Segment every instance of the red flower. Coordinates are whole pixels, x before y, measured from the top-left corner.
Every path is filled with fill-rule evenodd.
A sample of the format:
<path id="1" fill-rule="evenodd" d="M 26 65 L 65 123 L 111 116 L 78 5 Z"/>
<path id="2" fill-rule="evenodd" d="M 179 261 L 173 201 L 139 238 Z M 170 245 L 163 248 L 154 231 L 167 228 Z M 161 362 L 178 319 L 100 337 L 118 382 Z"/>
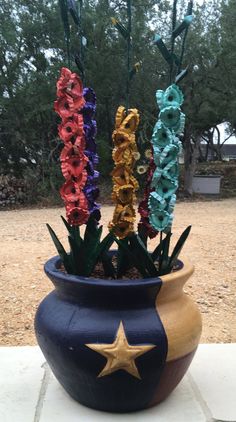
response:
<path id="1" fill-rule="evenodd" d="M 80 154 L 81 154 L 81 151 L 83 151 L 85 147 L 85 139 L 82 135 L 82 137 L 77 137 L 75 142 L 73 145 L 71 142 L 67 142 L 61 152 L 60 159 L 61 162 L 63 162 L 67 160 L 69 158 L 75 157 Z"/>
<path id="2" fill-rule="evenodd" d="M 82 208 L 78 206 L 76 206 L 76 202 L 75 204 L 68 204 L 66 207 L 66 213 L 69 224 L 76 226 L 84 224 L 87 222 L 89 216 L 89 212 L 87 208 L 87 204 L 86 203 L 86 207 Z"/>
<path id="3" fill-rule="evenodd" d="M 60 138 L 65 142 L 66 142 L 70 141 L 71 137 L 78 136 L 82 137 L 84 133 L 83 130 L 83 120 L 82 115 L 76 114 L 74 114 L 73 117 L 67 120 L 62 122 L 58 127 L 59 133 Z"/>
<path id="4" fill-rule="evenodd" d="M 69 101 L 70 105 L 71 108 L 74 112 L 79 111 L 84 107 L 85 103 L 85 101 L 83 95 L 79 96 L 75 98 L 71 98 Z"/>
<path id="5" fill-rule="evenodd" d="M 57 82 L 57 96 L 59 97 L 63 97 L 66 93 L 67 85 L 69 82 L 71 78 L 72 72 L 67 68 L 63 67 L 61 70 L 61 74 L 59 79 Z"/>
<path id="6" fill-rule="evenodd" d="M 82 174 L 88 162 L 88 158 L 83 154 L 80 154 L 73 156 L 70 158 L 68 158 L 64 161 L 63 161 L 61 166 L 63 175 L 66 179 L 70 178 L 72 176 L 77 177 L 75 178 L 81 177 L 81 172 Z"/>
<path id="7" fill-rule="evenodd" d="M 65 68 L 61 68 L 61 75 L 57 83 L 57 95 L 58 97 L 62 97 L 68 94 L 72 97 L 74 98 L 78 98 L 83 96 L 83 89 L 82 82 L 78 75 L 76 73 L 72 73 L 69 69 Z"/>
<path id="8" fill-rule="evenodd" d="M 151 225 L 148 218 L 141 218 L 141 219 L 138 225 L 139 230 L 143 227 L 145 227 L 147 236 L 151 239 L 155 238 L 156 237 L 158 233 Z"/>
<path id="9" fill-rule="evenodd" d="M 144 199 L 140 204 L 138 208 L 138 212 L 140 213 L 141 217 L 148 218 L 149 214 L 148 204 L 148 200 Z"/>
<path id="10" fill-rule="evenodd" d="M 86 140 L 84 135 L 82 136 L 78 135 L 80 136 L 77 136 L 74 143 L 74 147 L 78 149 L 77 150 L 81 152 L 82 151 L 84 151 L 86 143 Z"/>
<path id="11" fill-rule="evenodd" d="M 60 190 L 60 194 L 62 198 L 65 202 L 78 202 L 79 206 L 82 207 L 86 207 L 86 201 L 84 193 L 80 190 L 84 187 L 86 180 L 86 173 L 83 181 L 83 185 L 81 186 L 79 179 L 75 182 L 71 180 L 69 180 L 62 186 Z"/>
<path id="12" fill-rule="evenodd" d="M 58 98 L 58 100 L 54 102 L 54 108 L 57 114 L 58 113 L 62 119 L 66 119 L 70 117 L 72 117 L 73 113 L 71 106 L 71 99 L 69 96 L 66 96 Z"/>

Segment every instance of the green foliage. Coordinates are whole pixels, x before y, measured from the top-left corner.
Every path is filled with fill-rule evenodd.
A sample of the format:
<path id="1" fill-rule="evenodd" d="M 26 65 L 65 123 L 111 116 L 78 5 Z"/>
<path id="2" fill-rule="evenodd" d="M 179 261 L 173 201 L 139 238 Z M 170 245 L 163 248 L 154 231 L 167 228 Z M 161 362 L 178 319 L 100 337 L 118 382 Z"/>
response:
<path id="1" fill-rule="evenodd" d="M 160 36 L 156 35 L 154 39 L 154 43 L 158 48 L 162 55 L 169 65 L 170 73 L 169 84 L 172 84 L 175 80 L 175 84 L 179 82 L 186 76 L 186 72 L 181 71 L 182 64 L 184 56 L 186 41 L 187 36 L 189 27 L 193 19 L 192 15 L 189 13 L 192 13 L 192 7 L 193 3 L 192 0 L 188 2 L 187 12 L 184 18 L 180 24 L 176 25 L 177 15 L 177 0 L 173 0 L 172 21 L 171 46 L 169 50 Z M 176 38 L 180 36 L 182 34 L 182 44 L 179 56 L 175 54 L 175 46 Z M 178 76 L 181 72 L 181 78 Z"/>
<path id="2" fill-rule="evenodd" d="M 112 272 L 111 259 L 107 253 L 114 241 L 114 237 L 112 233 L 109 233 L 101 242 L 102 226 L 97 226 L 97 221 L 91 216 L 88 221 L 83 239 L 81 236 L 79 227 L 75 226 L 70 226 L 66 220 L 62 217 L 64 223 L 68 232 L 68 239 L 70 247 L 70 252 L 67 253 L 52 228 L 47 224 L 48 229 L 52 239 L 64 266 L 66 271 L 70 274 L 78 275 L 88 277 L 91 275 L 98 261 L 102 262 L 105 268 L 105 273 L 110 276 Z"/>
<path id="3" fill-rule="evenodd" d="M 37 176 L 36 185 L 50 185 L 47 168 L 52 165 L 51 155 L 56 147 L 58 121 L 53 109 L 53 102 L 55 98 L 55 87 L 60 67 L 67 64 L 67 52 L 64 40 L 64 29 L 62 25 L 58 0 L 40 1 L 9 0 L 0 3 L 0 110 L 1 114 L 0 133 L 0 172 L 22 176 L 29 167 Z M 193 148 L 197 139 L 219 123 L 229 122 L 232 129 L 236 130 L 236 49 L 236 32 L 235 28 L 236 12 L 236 0 L 223 1 L 209 0 L 201 6 L 194 2 L 194 19 L 189 32 L 183 68 L 189 63 L 189 74 L 186 82 L 181 78 L 175 82 L 182 83 L 186 98 L 185 105 L 187 117 L 185 136 L 183 141 L 185 150 L 190 153 L 189 166 L 192 162 Z M 125 102 L 126 82 L 126 61 L 124 57 L 125 40 L 114 29 L 111 19 L 114 15 L 120 23 L 127 22 L 126 2 L 122 0 L 118 2 L 103 0 L 83 0 L 83 31 L 88 41 L 85 51 L 86 84 L 93 86 L 97 94 L 98 102 L 97 116 L 98 130 L 98 138 L 102 140 L 100 168 L 103 172 L 111 144 L 111 136 L 114 125 L 114 116 L 118 103 Z M 134 61 L 142 60 L 142 67 L 136 76 L 135 83 L 131 85 L 130 102 L 141 111 L 141 122 L 139 134 L 139 145 L 150 140 L 152 128 L 157 113 L 154 93 L 157 87 L 162 90 L 166 85 L 166 64 L 152 42 L 155 33 L 161 33 L 170 52 L 171 46 L 167 31 L 171 19 L 170 1 L 148 0 L 144 2 L 133 2 L 132 12 L 133 18 L 132 38 Z M 72 57 L 78 50 L 79 42 L 71 11 L 69 17 L 71 46 L 70 52 Z M 179 0 L 176 19 L 177 25 L 186 13 L 187 0 Z M 181 36 L 176 38 L 176 56 L 181 57 Z M 104 172 L 106 178 L 110 171 L 109 164 Z M 53 195 L 50 187 L 48 196 Z"/>
<path id="4" fill-rule="evenodd" d="M 68 232 L 68 241 L 71 249 L 68 254 L 50 225 L 46 224 L 57 251 L 68 274 L 78 275 L 86 277 L 90 277 L 98 263 L 102 263 L 105 277 L 119 279 L 126 276 L 127 272 L 135 267 L 143 278 L 158 277 L 170 273 L 176 265 L 179 255 L 190 232 L 191 226 L 186 229 L 180 237 L 171 254 L 170 251 L 170 239 L 173 234 L 170 233 L 163 239 L 152 253 L 149 253 L 146 246 L 138 235 L 134 234 L 121 241 L 111 232 L 101 241 L 102 230 L 102 226 L 98 226 L 96 220 L 92 217 L 89 218 L 83 238 L 81 235 L 79 226 L 70 226 L 62 215 L 62 220 Z M 116 257 L 116 264 L 113 260 L 114 253 L 109 250 L 115 241 L 118 245 L 118 249 L 115 253 Z"/>
<path id="5" fill-rule="evenodd" d="M 180 237 L 171 254 L 170 251 L 170 240 L 173 233 L 168 233 L 165 238 L 161 240 L 159 244 L 153 252 L 149 253 L 146 246 L 138 235 L 135 234 L 124 240 L 115 239 L 118 245 L 118 256 L 117 277 L 119 278 L 124 276 L 128 268 L 136 268 L 144 278 L 156 277 L 168 274 L 173 270 L 177 263 L 179 255 L 189 235 L 192 226 L 188 226 Z"/>

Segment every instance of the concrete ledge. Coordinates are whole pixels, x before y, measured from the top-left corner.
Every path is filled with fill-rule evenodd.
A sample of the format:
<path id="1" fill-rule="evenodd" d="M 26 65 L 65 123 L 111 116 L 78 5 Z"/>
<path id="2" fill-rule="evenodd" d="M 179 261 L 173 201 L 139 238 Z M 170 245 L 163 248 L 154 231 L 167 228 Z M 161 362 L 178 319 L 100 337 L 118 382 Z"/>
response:
<path id="1" fill-rule="evenodd" d="M 82 422 L 109 421 L 121 422 L 138 421 L 147 422 L 155 420 L 159 422 L 211 422 L 215 421 L 236 422 L 236 344 L 206 344 L 200 345 L 189 372 L 177 388 L 167 400 L 158 406 L 145 411 L 126 415 L 111 414 L 95 411 L 80 405 L 68 396 L 51 373 L 41 352 L 38 347 L 0 347 L 0 422 L 51 422 L 55 420 L 59 422 Z"/>

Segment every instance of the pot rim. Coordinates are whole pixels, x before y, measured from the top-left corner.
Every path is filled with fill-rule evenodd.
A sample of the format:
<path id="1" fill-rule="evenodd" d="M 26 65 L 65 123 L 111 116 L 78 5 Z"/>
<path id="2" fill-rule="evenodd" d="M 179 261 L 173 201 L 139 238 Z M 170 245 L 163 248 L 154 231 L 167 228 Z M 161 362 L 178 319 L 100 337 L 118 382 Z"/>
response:
<path id="1" fill-rule="evenodd" d="M 187 258 L 184 257 L 180 262 L 183 264 L 183 267 L 176 271 L 163 276 L 150 278 L 128 279 L 106 279 L 100 278 L 86 277 L 75 275 L 71 275 L 66 273 L 59 270 L 59 263 L 61 262 L 61 258 L 58 256 L 54 256 L 45 263 L 44 268 L 45 272 L 49 278 L 56 278 L 63 282 L 67 281 L 76 285 L 96 286 L 107 287 L 117 287 L 121 288 L 134 287 L 148 286 L 150 287 L 155 285 L 160 281 L 163 283 L 168 284 L 173 282 L 181 277 L 188 277 L 194 272 L 194 267 Z"/>

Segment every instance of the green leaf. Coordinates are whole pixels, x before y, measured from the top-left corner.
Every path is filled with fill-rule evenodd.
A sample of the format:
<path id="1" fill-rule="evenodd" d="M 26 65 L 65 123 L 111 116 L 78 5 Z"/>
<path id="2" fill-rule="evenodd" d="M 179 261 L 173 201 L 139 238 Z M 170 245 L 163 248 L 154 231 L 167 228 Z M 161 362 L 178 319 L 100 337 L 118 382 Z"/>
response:
<path id="1" fill-rule="evenodd" d="M 116 278 L 116 272 L 112 262 L 112 256 L 106 253 L 104 253 L 101 260 L 103 267 L 105 276 L 107 277 Z"/>
<path id="2" fill-rule="evenodd" d="M 177 84 L 181 82 L 184 78 L 186 76 L 187 76 L 189 69 L 189 67 L 187 67 L 187 68 L 183 70 L 176 76 L 175 80 L 175 84 Z"/>
<path id="3" fill-rule="evenodd" d="M 70 0 L 66 3 L 68 3 L 68 8 L 71 15 L 73 19 L 75 24 L 78 26 L 79 26 L 80 22 L 79 16 L 77 10 L 76 5 L 74 0 Z"/>
<path id="4" fill-rule="evenodd" d="M 147 231 L 146 227 L 142 224 L 141 223 L 138 227 L 138 234 L 140 238 L 147 249 L 147 240 L 148 238 Z"/>
<path id="5" fill-rule="evenodd" d="M 187 12 L 186 15 L 189 16 L 187 15 L 192 15 L 193 7 L 193 1 L 191 1 L 193 0 L 189 1 L 187 8 Z"/>
<path id="6" fill-rule="evenodd" d="M 62 216 L 61 217 L 63 222 L 69 233 L 69 234 L 74 240 L 75 241 L 78 248 L 82 245 L 83 241 L 83 240 L 80 235 L 80 230 L 79 226 L 73 226 L 68 223 L 66 219 Z"/>
<path id="7" fill-rule="evenodd" d="M 174 249 L 170 258 L 170 267 L 173 268 L 173 267 L 176 263 L 179 255 L 183 247 L 185 242 L 188 237 L 191 230 L 191 226 L 188 226 L 182 234 L 179 239 Z"/>
<path id="8" fill-rule="evenodd" d="M 127 40 L 129 38 L 130 34 L 127 28 L 116 19 L 114 18 L 112 18 L 112 22 L 113 24 L 124 38 Z"/>
<path id="9" fill-rule="evenodd" d="M 135 255 L 136 254 L 133 254 L 129 246 L 128 246 L 123 243 L 117 238 L 115 238 L 115 240 L 119 246 L 123 249 L 126 254 L 127 257 L 132 265 L 133 266 L 138 269 L 138 270 L 140 273 L 144 278 L 148 278 L 149 276 L 149 274 L 145 268 L 145 267 L 142 262 L 142 261 L 140 262 Z"/>
<path id="10" fill-rule="evenodd" d="M 46 224 L 46 225 L 48 229 L 55 246 L 60 257 L 61 258 L 65 268 L 68 273 L 73 273 L 74 271 L 74 270 L 70 257 L 65 250 L 54 231 L 49 224 Z"/>
<path id="11" fill-rule="evenodd" d="M 193 19 L 193 16 L 191 15 L 187 16 L 185 16 L 185 17 L 181 24 L 178 25 L 173 32 L 173 38 L 174 38 L 178 37 L 181 33 L 189 27 Z"/>
<path id="12" fill-rule="evenodd" d="M 74 60 L 75 58 L 75 62 L 80 72 L 83 74 L 84 70 L 84 64 L 79 55 L 77 54 L 76 53 Z"/>
<path id="13" fill-rule="evenodd" d="M 172 65 L 173 61 L 173 57 L 167 48 L 162 40 L 162 38 L 158 35 L 156 35 L 154 39 L 154 44 L 156 44 L 160 51 L 164 59 L 171 65 Z"/>
<path id="14" fill-rule="evenodd" d="M 131 236 L 130 239 L 130 243 L 132 250 L 139 261 L 142 262 L 145 267 L 145 268 L 149 275 L 149 277 L 153 277 L 157 276 L 157 270 L 152 259 L 152 258 L 144 244 L 138 235 L 134 234 L 136 235 Z"/>
<path id="15" fill-rule="evenodd" d="M 73 225 L 72 227 L 62 215 L 61 218 L 63 222 L 69 233 L 70 234 L 72 235 L 73 233 Z"/>
<path id="16" fill-rule="evenodd" d="M 70 39 L 70 28 L 68 16 L 68 12 L 67 1 L 65 0 L 59 0 L 59 4 L 61 13 L 61 17 L 63 22 L 64 28 L 65 38 L 68 42 Z"/>
<path id="17" fill-rule="evenodd" d="M 70 253 L 71 259 L 73 263 L 73 269 L 74 267 L 73 273 L 77 275 L 82 275 L 82 267 L 81 263 L 80 250 L 75 240 L 75 239 L 70 236 L 68 236 L 68 240 L 70 247 Z"/>
<path id="18" fill-rule="evenodd" d="M 97 220 L 91 215 L 88 221 L 87 226 L 85 232 L 83 245 L 82 245 L 80 254 L 83 264 L 83 275 L 89 277 L 96 264 L 100 251 L 99 247 L 100 245 L 100 240 L 102 232 L 102 226 L 98 227 Z"/>
<path id="19" fill-rule="evenodd" d="M 172 55 L 174 63 L 178 66 L 180 65 L 180 61 L 176 54 L 174 52 Z"/>
<path id="20" fill-rule="evenodd" d="M 153 262 L 158 261 L 159 261 L 161 253 L 162 253 L 163 245 L 164 244 L 166 239 L 163 239 L 158 245 L 155 249 L 151 254 L 151 255 Z"/>
<path id="21" fill-rule="evenodd" d="M 170 272 L 171 270 L 169 264 L 170 263 L 169 258 L 169 253 L 170 241 L 172 234 L 170 231 L 166 236 L 163 243 L 162 254 L 161 252 L 159 263 L 159 271 L 160 275 L 163 275 Z"/>
<path id="22" fill-rule="evenodd" d="M 115 241 L 114 236 L 112 232 L 109 232 L 105 237 L 100 243 L 98 249 L 98 259 L 100 259 L 100 256 L 105 253 L 107 253 L 110 248 L 114 242 Z"/>
<path id="23" fill-rule="evenodd" d="M 123 277 L 130 266 L 129 258 L 127 255 L 126 250 L 119 245 L 118 247 L 117 256 L 117 278 L 119 278 Z M 122 239 L 119 241 L 127 247 L 129 247 L 129 242 L 127 238 L 126 239 Z"/>

